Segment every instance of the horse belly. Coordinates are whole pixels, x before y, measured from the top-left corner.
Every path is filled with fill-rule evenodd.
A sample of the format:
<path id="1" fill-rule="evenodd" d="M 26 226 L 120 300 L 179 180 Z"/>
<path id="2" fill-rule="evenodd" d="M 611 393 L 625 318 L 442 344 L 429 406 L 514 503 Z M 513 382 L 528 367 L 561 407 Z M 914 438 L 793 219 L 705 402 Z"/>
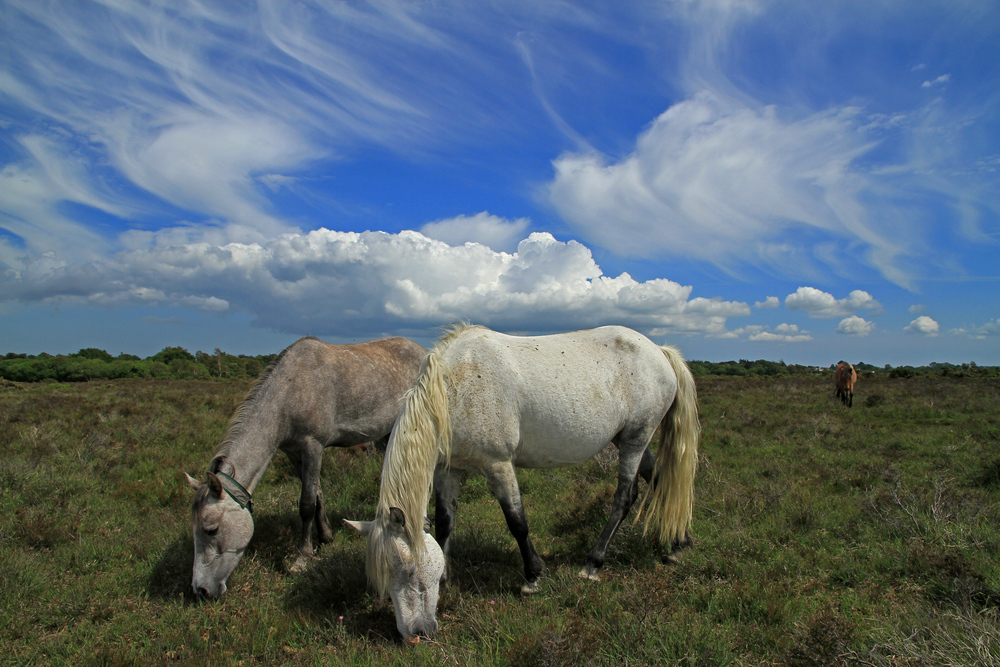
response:
<path id="1" fill-rule="evenodd" d="M 517 467 L 530 468 L 552 468 L 576 465 L 590 459 L 603 449 L 619 431 L 621 419 L 616 415 L 607 413 L 592 406 L 585 410 L 568 410 L 557 418 L 550 415 L 539 418 L 533 415 L 525 416 L 521 421 L 520 440 L 514 462 Z"/>

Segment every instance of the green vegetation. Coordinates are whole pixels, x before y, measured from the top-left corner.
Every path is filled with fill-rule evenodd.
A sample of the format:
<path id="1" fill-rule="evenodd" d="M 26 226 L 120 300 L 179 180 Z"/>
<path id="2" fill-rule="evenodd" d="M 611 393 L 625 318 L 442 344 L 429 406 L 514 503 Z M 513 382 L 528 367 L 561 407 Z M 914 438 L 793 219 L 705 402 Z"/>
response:
<path id="1" fill-rule="evenodd" d="M 576 575 L 605 520 L 614 488 L 614 450 L 576 468 L 519 473 L 533 538 L 548 567 L 540 594 L 522 599 L 519 551 L 481 477 L 470 478 L 461 497 L 454 547 L 453 582 L 441 596 L 438 640 L 407 648 L 397 638 L 391 606 L 366 593 L 363 539 L 341 528 L 304 575 L 292 576 L 299 484 L 284 456 L 275 460 L 255 494 L 256 534 L 222 601 L 202 604 L 191 597 L 190 494 L 180 472 L 202 473 L 228 419 L 250 384 L 248 380 L 144 380 L 0 385 L 0 618 L 0 664 L 222 665 L 473 664 L 511 665 L 786 664 L 906 665 L 1000 664 L 1000 380 L 973 375 L 862 376 L 851 410 L 836 401 L 829 373 L 765 377 L 700 377 L 698 383 L 703 429 L 693 544 L 675 564 L 660 564 L 660 550 L 631 524 L 623 527 L 613 544 L 601 582 L 582 581 Z M 327 450 L 322 483 L 331 518 L 371 518 L 377 496 L 380 457 L 351 450 Z"/>
<path id="2" fill-rule="evenodd" d="M 794 376 L 815 376 L 831 372 L 837 364 L 832 364 L 827 368 L 822 368 L 762 360 L 751 361 L 742 359 L 738 361 L 717 362 L 697 361 L 688 362 L 695 377 L 721 376 L 730 377 L 771 377 Z M 903 366 L 895 368 L 889 365 L 879 367 L 863 362 L 855 362 L 854 366 L 859 375 L 887 374 L 894 378 L 910 378 L 920 376 L 966 377 L 1000 377 L 1000 367 L 978 367 L 974 362 L 958 365 L 947 363 L 932 363 L 928 366 L 920 367 Z"/>
<path id="3" fill-rule="evenodd" d="M 123 354 L 116 357 L 101 349 L 85 348 L 74 354 L 53 356 L 48 354 L 32 355 L 9 353 L 0 359 L 0 379 L 18 382 L 40 382 L 44 381 L 75 382 L 95 380 L 136 378 L 183 379 L 223 378 L 230 379 L 255 378 L 277 355 L 230 355 L 217 348 L 210 354 L 200 351 L 193 354 L 180 347 L 167 347 L 151 357 L 141 359 L 135 355 Z M 833 370 L 834 364 L 827 369 L 763 360 L 742 360 L 722 362 L 689 361 L 694 377 L 722 376 L 731 377 L 757 377 L 812 376 Z M 945 363 L 933 363 L 925 367 L 877 367 L 861 362 L 854 364 L 858 373 L 886 373 L 895 378 L 926 376 L 962 377 L 967 376 L 1000 377 L 1000 367 L 979 367 L 975 363 L 956 365 Z"/>
<path id="4" fill-rule="evenodd" d="M 183 379 L 222 378 L 255 378 L 275 358 L 276 354 L 252 356 L 227 354 L 217 348 L 212 355 L 199 351 L 192 355 L 182 347 L 168 347 L 145 360 L 131 354 L 121 354 L 117 358 L 102 349 L 86 348 L 74 354 L 53 356 L 48 354 L 32 355 L 9 353 L 0 359 L 0 379 L 18 382 L 40 382 L 44 381 L 73 382 L 96 380 L 138 378 Z"/>

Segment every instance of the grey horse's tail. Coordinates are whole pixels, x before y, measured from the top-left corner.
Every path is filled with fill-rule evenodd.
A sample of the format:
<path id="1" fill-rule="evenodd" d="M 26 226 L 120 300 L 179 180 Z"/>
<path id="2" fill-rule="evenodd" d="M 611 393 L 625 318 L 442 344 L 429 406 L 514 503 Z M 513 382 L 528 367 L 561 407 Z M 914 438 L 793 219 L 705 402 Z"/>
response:
<path id="1" fill-rule="evenodd" d="M 661 421 L 661 437 L 652 479 L 637 514 L 637 521 L 644 517 L 644 532 L 654 529 L 663 545 L 685 540 L 692 520 L 694 501 L 694 481 L 696 472 L 700 429 L 695 382 L 689 368 L 678 350 L 669 346 L 662 346 L 662 350 L 674 371 L 677 381 L 677 392 L 673 403 Z"/>

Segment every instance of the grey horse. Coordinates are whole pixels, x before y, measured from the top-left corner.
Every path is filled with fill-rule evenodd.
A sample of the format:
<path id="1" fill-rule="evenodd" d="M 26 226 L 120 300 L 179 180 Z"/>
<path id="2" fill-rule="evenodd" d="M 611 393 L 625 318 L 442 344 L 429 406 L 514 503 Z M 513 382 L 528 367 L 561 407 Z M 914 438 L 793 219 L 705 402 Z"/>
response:
<path id="1" fill-rule="evenodd" d="M 329 542 L 333 537 L 319 482 L 324 449 L 329 446 L 346 447 L 387 438 L 407 392 L 413 385 L 426 350 L 408 339 L 396 337 L 356 344 L 334 345 L 306 336 L 285 349 L 259 377 L 233 415 L 208 467 L 205 482 L 184 474 L 195 494 L 191 511 L 194 551 L 192 586 L 196 595 L 217 598 L 226 592 L 226 582 L 242 556 L 254 532 L 252 494 L 277 450 L 284 451 L 302 481 L 299 509 L 302 523 L 298 541 L 298 556 L 291 571 L 301 572 L 314 555 L 312 531 L 315 524 L 320 542 Z"/>

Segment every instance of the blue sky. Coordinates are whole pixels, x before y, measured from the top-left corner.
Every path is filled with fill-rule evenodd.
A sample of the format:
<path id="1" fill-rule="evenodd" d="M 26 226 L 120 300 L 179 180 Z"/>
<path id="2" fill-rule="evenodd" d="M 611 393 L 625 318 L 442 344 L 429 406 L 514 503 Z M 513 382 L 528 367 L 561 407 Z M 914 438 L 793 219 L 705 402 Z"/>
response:
<path id="1" fill-rule="evenodd" d="M 168 345 L 251 354 L 275 352 L 305 334 L 343 343 L 398 333 L 429 345 L 443 326 L 460 318 L 511 333 L 549 333 L 614 323 L 634 327 L 698 360 L 768 359 L 825 366 L 840 359 L 897 365 L 945 361 L 1000 365 L 1000 5 L 990 1 L 781 2 L 722 0 L 547 2 L 162 2 L 0 1 L 0 352 L 65 353 L 89 346 L 147 356 Z"/>

